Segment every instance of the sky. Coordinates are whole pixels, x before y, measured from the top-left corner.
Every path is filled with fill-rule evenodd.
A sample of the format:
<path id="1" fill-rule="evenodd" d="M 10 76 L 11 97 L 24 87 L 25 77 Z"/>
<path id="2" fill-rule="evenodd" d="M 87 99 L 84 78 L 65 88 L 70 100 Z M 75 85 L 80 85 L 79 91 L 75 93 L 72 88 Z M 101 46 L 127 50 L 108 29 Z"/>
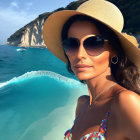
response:
<path id="1" fill-rule="evenodd" d="M 58 8 L 67 6 L 69 3 L 77 0 L 0 0 L 0 44 L 4 44 L 7 40 L 7 38 L 19 29 L 30 22 L 31 21 L 38 17 L 38 15 L 39 15 L 45 12 L 50 12 Z"/>

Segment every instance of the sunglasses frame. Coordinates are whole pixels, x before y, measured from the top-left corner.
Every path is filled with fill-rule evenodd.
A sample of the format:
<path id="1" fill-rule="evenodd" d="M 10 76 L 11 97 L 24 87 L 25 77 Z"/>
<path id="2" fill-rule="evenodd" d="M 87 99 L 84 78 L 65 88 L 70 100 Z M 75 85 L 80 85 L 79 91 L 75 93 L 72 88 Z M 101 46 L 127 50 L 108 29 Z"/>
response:
<path id="1" fill-rule="evenodd" d="M 78 50 L 81 44 L 81 42 L 83 46 L 88 55 L 92 56 L 96 56 L 100 54 L 101 54 L 101 53 L 104 49 L 105 42 L 108 41 L 108 40 L 99 35 L 88 35 L 84 37 L 80 40 L 76 38 L 70 37 L 71 38 L 66 38 L 66 39 L 62 41 L 62 46 L 64 50 L 64 51 L 68 56 L 72 56 L 72 54 L 68 54 L 68 50 L 67 52 L 64 46 L 64 42 L 70 39 L 72 39 L 76 40 L 76 41 L 78 45 L 77 50 Z M 96 40 L 101 39 L 102 39 L 103 43 L 102 41 L 103 44 L 100 46 L 102 46 L 102 50 L 101 48 L 100 51 L 98 54 L 94 55 L 88 52 L 90 51 L 87 51 L 86 46 L 85 47 L 84 43 L 86 40 L 91 38 L 92 37 L 96 37 Z"/>

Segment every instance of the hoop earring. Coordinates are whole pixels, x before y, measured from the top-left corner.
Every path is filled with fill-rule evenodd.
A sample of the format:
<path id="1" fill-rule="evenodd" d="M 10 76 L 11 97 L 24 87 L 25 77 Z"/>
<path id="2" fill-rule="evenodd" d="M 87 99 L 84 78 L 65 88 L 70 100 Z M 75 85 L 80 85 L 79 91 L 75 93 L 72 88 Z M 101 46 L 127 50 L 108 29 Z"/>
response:
<path id="1" fill-rule="evenodd" d="M 111 63 L 113 64 L 117 64 L 118 62 L 118 58 L 119 57 L 115 56 L 111 58 Z"/>

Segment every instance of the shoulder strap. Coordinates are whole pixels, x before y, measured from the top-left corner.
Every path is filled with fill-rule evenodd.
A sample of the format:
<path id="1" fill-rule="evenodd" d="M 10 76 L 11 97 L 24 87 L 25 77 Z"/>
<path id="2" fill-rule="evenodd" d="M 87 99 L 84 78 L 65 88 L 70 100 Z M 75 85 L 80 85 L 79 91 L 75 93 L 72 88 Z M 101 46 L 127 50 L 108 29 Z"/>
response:
<path id="1" fill-rule="evenodd" d="M 105 119 L 103 119 L 100 126 L 99 131 L 102 135 L 106 137 L 105 134 L 106 136 L 107 125 L 108 117 L 110 114 L 110 108 L 106 114 Z"/>

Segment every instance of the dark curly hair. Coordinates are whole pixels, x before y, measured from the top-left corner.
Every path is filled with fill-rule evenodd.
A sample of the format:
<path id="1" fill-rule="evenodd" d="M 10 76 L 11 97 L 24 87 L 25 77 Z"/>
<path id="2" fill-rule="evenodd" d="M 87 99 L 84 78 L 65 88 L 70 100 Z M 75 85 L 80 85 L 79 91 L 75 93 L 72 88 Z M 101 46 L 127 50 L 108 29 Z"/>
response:
<path id="1" fill-rule="evenodd" d="M 113 31 L 106 26 L 100 22 L 90 17 L 83 15 L 77 14 L 79 15 L 75 15 L 69 18 L 65 24 L 64 24 L 61 35 L 62 41 L 67 38 L 68 31 L 70 27 L 74 22 L 79 21 L 89 21 L 95 24 L 98 29 L 100 33 L 104 38 L 108 39 L 111 46 L 113 46 L 112 48 L 117 54 L 118 58 L 118 62 L 119 63 L 115 64 L 110 63 L 111 71 L 113 76 L 119 85 L 120 85 L 128 89 L 129 90 L 133 91 L 140 95 L 140 72 L 137 66 L 130 61 L 125 54 L 121 46 L 121 44 L 118 38 Z M 67 59 L 68 63 L 67 65 L 67 69 L 70 73 L 74 74 L 71 68 L 70 62 L 66 54 L 64 53 Z M 85 81 L 83 80 L 79 81 L 85 84 Z"/>

